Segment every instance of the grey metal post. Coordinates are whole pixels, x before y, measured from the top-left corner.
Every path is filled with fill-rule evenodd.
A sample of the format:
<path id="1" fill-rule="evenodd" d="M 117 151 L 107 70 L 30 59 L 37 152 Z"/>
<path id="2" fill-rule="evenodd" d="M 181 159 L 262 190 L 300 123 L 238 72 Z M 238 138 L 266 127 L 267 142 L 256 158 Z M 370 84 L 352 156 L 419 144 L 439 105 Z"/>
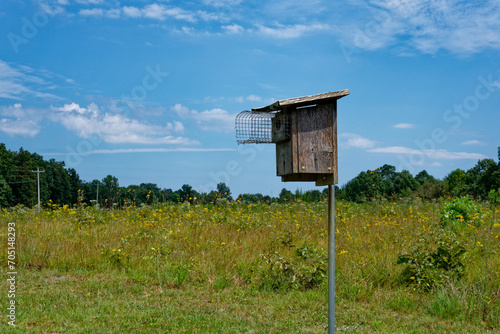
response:
<path id="1" fill-rule="evenodd" d="M 328 199 L 328 259 L 329 257 L 328 266 L 328 334 L 335 334 L 335 189 L 333 185 L 328 185 L 329 194 Z"/>
<path id="2" fill-rule="evenodd" d="M 37 184 L 38 202 L 38 213 L 40 213 L 41 204 L 40 201 L 40 173 L 46 172 L 44 171 L 40 171 L 38 166 L 36 171 L 32 170 L 31 172 L 37 173 Z"/>
<path id="3" fill-rule="evenodd" d="M 38 166 L 37 168 L 37 181 L 38 197 L 38 213 L 40 213 L 40 209 L 41 205 L 40 200 L 40 172 Z"/>

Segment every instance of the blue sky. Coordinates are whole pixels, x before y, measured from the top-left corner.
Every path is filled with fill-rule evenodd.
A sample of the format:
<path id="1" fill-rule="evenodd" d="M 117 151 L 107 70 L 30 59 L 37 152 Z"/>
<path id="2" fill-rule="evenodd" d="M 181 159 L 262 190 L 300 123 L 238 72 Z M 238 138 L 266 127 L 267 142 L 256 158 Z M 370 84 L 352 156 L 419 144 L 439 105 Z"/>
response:
<path id="1" fill-rule="evenodd" d="M 281 189 L 315 189 L 314 183 L 282 183 L 276 175 L 274 145 L 236 145 L 233 117 L 240 111 L 270 104 L 276 100 L 346 89 L 352 93 L 338 102 L 339 184 L 343 184 L 364 170 L 373 169 L 386 163 L 415 174 L 424 169 L 440 179 L 456 168 L 468 169 L 484 158 L 496 158 L 500 139 L 500 7 L 499 1 L 411 0 L 322 1 L 274 0 L 264 1 L 225 0 L 171 1 L 40 0 L 22 1 L 6 0 L 0 3 L 0 139 L 11 150 L 22 148 L 61 161 L 76 169 L 83 180 L 103 179 L 108 173 L 118 177 L 121 186 L 151 181 L 164 188 L 178 189 L 186 183 L 201 191 L 211 191 L 219 181 L 228 184 L 234 194 L 257 192 L 277 196 Z"/>

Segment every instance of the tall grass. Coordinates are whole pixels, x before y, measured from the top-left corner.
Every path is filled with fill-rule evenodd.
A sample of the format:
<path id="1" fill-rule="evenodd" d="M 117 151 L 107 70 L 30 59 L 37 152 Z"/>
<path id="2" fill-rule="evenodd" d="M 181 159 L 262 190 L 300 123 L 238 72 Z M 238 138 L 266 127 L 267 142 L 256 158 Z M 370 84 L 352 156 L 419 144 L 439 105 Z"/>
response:
<path id="1" fill-rule="evenodd" d="M 19 271 L 38 272 L 59 272 L 58 277 L 70 277 L 76 273 L 115 275 L 126 278 L 133 287 L 132 293 L 142 294 L 146 284 L 160 289 L 176 289 L 199 288 L 210 293 L 209 299 L 224 295 L 224 291 L 245 291 L 257 294 L 318 291 L 322 294 L 326 291 L 326 260 L 324 256 L 327 246 L 326 202 L 312 203 L 293 202 L 273 205 L 236 203 L 203 206 L 184 204 L 136 207 L 107 211 L 91 207 L 70 208 L 52 205 L 38 216 L 35 211 L 19 208 L 2 211 L 0 217 L 3 228 L 0 232 L 2 245 L 6 245 L 6 222 L 16 221 Z M 466 251 L 460 261 L 464 264 L 463 276 L 444 275 L 426 290 L 405 277 L 405 266 L 397 264 L 399 256 L 419 250 L 430 254 L 436 249 L 444 233 L 440 218 L 444 203 L 423 201 L 417 198 L 411 201 L 356 204 L 345 202 L 336 202 L 336 285 L 338 303 L 377 304 L 387 311 L 461 321 L 487 329 L 500 330 L 500 224 L 498 207 L 485 206 L 483 224 L 469 225 L 458 231 L 453 231 L 453 237 Z M 390 324 L 381 325 L 375 319 L 370 329 L 392 328 Z M 8 253 L 4 250 L 0 255 L 4 271 Z M 338 317 L 345 325 L 356 321 Z M 90 290 L 105 293 L 106 286 Z"/>

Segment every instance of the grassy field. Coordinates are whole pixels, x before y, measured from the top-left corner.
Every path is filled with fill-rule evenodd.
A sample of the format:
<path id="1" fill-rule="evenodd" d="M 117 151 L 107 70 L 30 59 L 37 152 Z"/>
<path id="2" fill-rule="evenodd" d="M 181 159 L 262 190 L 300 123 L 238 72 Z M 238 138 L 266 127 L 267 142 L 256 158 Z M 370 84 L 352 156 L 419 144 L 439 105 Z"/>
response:
<path id="1" fill-rule="evenodd" d="M 327 204 L 294 202 L 289 204 L 251 205 L 240 203 L 200 206 L 184 204 L 156 206 L 107 211 L 90 208 L 70 208 L 53 205 L 41 213 L 26 209 L 4 210 L 0 213 L 2 250 L 1 257 L 2 277 L 6 278 L 8 270 L 8 224 L 14 222 L 17 248 L 16 327 L 8 326 L 8 283 L 3 279 L 0 333 L 325 333 L 327 328 Z M 336 219 L 336 332 L 366 333 L 500 333 L 500 209 L 487 205 L 477 206 L 475 214 L 468 217 L 453 214 L 447 221 L 442 214 L 446 210 L 444 202 L 426 202 L 418 198 L 408 202 L 383 202 L 360 204 L 337 202 Z"/>

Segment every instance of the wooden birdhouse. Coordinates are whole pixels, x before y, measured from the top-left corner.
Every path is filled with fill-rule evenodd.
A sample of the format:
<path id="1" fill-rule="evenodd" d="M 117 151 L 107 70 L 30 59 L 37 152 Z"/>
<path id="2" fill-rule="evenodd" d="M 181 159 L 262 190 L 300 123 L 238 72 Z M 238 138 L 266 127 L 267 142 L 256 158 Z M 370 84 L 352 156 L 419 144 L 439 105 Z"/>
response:
<path id="1" fill-rule="evenodd" d="M 330 185 L 338 183 L 337 144 L 337 100 L 349 94 L 349 89 L 332 92 L 277 101 L 271 105 L 242 112 L 236 116 L 236 130 L 238 143 L 276 143 L 276 163 L 277 175 L 281 177 L 283 182 L 294 181 L 315 181 L 317 186 Z"/>

